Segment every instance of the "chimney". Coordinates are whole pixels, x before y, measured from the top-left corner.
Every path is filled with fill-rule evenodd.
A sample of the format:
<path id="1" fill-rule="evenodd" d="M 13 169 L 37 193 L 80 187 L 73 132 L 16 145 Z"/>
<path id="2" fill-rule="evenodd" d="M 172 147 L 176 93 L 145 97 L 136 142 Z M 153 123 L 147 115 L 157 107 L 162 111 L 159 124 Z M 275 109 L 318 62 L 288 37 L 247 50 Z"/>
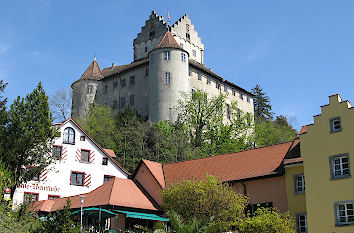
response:
<path id="1" fill-rule="evenodd" d="M 115 65 L 115 63 L 112 63 L 112 67 L 111 67 L 112 69 Z"/>

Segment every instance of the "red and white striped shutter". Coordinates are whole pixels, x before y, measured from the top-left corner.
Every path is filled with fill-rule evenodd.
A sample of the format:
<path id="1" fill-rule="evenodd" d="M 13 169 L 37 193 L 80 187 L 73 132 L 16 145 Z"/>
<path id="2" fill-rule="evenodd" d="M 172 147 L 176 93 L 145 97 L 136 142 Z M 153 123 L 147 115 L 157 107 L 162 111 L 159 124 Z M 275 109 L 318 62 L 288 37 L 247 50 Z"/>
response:
<path id="1" fill-rule="evenodd" d="M 93 163 L 95 159 L 95 155 L 94 151 L 91 151 L 89 157 L 90 164 L 91 163 Z"/>
<path id="2" fill-rule="evenodd" d="M 75 157 L 75 161 L 80 161 L 81 159 L 81 150 L 79 149 L 77 149 Z"/>
<path id="3" fill-rule="evenodd" d="M 42 181 L 46 181 L 47 179 L 47 175 L 48 171 L 46 168 L 40 173 L 39 178 L 39 180 Z"/>
<path id="4" fill-rule="evenodd" d="M 67 155 L 67 149 L 68 148 L 64 147 L 63 146 L 61 154 L 61 158 L 62 160 L 66 159 Z"/>
<path id="5" fill-rule="evenodd" d="M 91 183 L 91 174 L 86 174 L 85 172 L 84 177 L 84 186 L 90 187 Z"/>

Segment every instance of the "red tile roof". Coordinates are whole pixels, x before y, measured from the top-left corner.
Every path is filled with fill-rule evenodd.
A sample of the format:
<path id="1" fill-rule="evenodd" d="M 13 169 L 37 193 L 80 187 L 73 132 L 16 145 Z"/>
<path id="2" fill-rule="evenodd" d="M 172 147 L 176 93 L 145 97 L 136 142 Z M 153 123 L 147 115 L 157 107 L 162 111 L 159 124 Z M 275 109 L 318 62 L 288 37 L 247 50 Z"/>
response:
<path id="1" fill-rule="evenodd" d="M 116 177 L 94 190 L 88 193 L 84 194 L 85 198 L 83 207 L 90 207 L 102 205 L 109 205 L 121 207 L 135 208 L 139 209 L 150 210 L 158 210 L 149 200 L 131 179 L 123 179 Z M 52 212 L 61 209 L 65 206 L 68 196 L 63 198 L 34 202 L 30 208 L 34 211 Z M 81 206 L 79 195 L 70 197 L 72 209 L 80 208 Z"/>
<path id="2" fill-rule="evenodd" d="M 307 125 L 303 126 L 302 127 L 300 130 L 299 135 L 306 133 L 307 133 Z"/>
<path id="3" fill-rule="evenodd" d="M 105 78 L 106 77 L 129 70 L 135 67 L 146 64 L 148 63 L 148 59 L 143 59 L 145 60 L 142 60 L 125 65 L 116 66 L 105 68 L 102 71 L 102 72 Z"/>
<path id="4" fill-rule="evenodd" d="M 165 182 L 163 172 L 163 165 L 159 163 L 143 159 L 142 158 L 142 162 L 145 164 L 156 179 L 162 188 L 166 187 L 165 186 Z"/>
<path id="5" fill-rule="evenodd" d="M 303 158 L 302 157 L 298 157 L 298 158 L 285 159 L 284 161 L 284 165 L 294 164 L 297 163 L 301 163 L 303 162 Z"/>
<path id="6" fill-rule="evenodd" d="M 93 60 L 89 67 L 86 70 L 79 80 L 84 80 L 82 79 L 91 80 L 98 80 L 102 78 L 103 76 L 103 75 L 100 68 L 99 68 L 98 64 L 96 60 Z"/>
<path id="7" fill-rule="evenodd" d="M 176 163 L 164 164 L 163 168 L 166 186 L 176 182 L 182 181 L 184 179 L 203 179 L 206 173 L 218 177 L 222 182 L 240 180 L 270 175 L 273 175 L 277 173 L 277 169 L 281 164 L 289 149 L 293 142 L 288 142 L 280 144 L 248 150 L 240 152 L 214 156 L 205 158 L 186 161 Z"/>
<path id="8" fill-rule="evenodd" d="M 178 44 L 174 38 L 171 32 L 169 31 L 167 31 L 164 36 L 160 42 L 157 46 L 156 49 L 159 48 L 173 48 L 182 49 Z"/>

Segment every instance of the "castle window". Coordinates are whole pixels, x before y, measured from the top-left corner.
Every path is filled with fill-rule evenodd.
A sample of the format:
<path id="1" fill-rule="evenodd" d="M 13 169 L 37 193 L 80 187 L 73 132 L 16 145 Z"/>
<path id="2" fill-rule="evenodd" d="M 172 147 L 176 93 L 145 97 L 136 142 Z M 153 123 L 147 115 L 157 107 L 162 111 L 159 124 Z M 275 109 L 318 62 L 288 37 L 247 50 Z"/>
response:
<path id="1" fill-rule="evenodd" d="M 146 68 L 145 71 L 145 76 L 148 76 L 149 74 L 149 68 Z"/>
<path id="2" fill-rule="evenodd" d="M 84 162 L 88 163 L 90 162 L 90 158 L 89 154 L 90 156 L 90 151 L 86 150 L 81 150 L 81 157 L 80 162 Z"/>
<path id="3" fill-rule="evenodd" d="M 130 105 L 134 105 L 135 100 L 135 96 L 134 95 L 130 95 Z"/>
<path id="4" fill-rule="evenodd" d="M 220 83 L 216 82 L 216 88 L 218 89 L 222 88 L 221 87 Z"/>
<path id="5" fill-rule="evenodd" d="M 295 188 L 295 194 L 303 194 L 305 191 L 305 179 L 304 174 L 298 174 L 300 175 L 296 175 L 294 176 Z"/>
<path id="6" fill-rule="evenodd" d="M 92 94 L 93 92 L 93 86 L 92 85 L 88 85 L 87 90 L 87 94 Z"/>
<path id="7" fill-rule="evenodd" d="M 186 54 L 182 52 L 181 54 L 181 58 L 182 62 L 186 62 Z"/>
<path id="8" fill-rule="evenodd" d="M 249 104 L 250 100 L 250 97 L 248 95 L 247 97 L 247 101 Z"/>
<path id="9" fill-rule="evenodd" d="M 189 41 L 190 41 L 190 35 L 187 31 L 186 36 L 186 40 Z"/>
<path id="10" fill-rule="evenodd" d="M 202 81 L 202 75 L 200 74 L 198 74 L 198 80 L 201 81 Z"/>
<path id="11" fill-rule="evenodd" d="M 125 97 L 121 97 L 120 100 L 120 107 L 119 105 L 120 109 L 121 109 L 125 107 Z"/>
<path id="12" fill-rule="evenodd" d="M 164 59 L 165 60 L 170 60 L 171 59 L 170 52 L 171 51 L 166 51 L 163 53 Z"/>
<path id="13" fill-rule="evenodd" d="M 145 54 L 147 51 L 147 47 L 145 47 Z"/>
<path id="14" fill-rule="evenodd" d="M 225 84 L 224 88 L 224 92 L 226 92 L 227 94 L 228 90 L 228 88 Z"/>
<path id="15" fill-rule="evenodd" d="M 122 88 L 126 86 L 126 79 L 121 79 L 120 84 Z"/>
<path id="16" fill-rule="evenodd" d="M 331 133 L 340 132 L 341 130 L 341 121 L 340 117 L 334 117 L 336 118 L 331 118 L 330 121 L 330 131 Z"/>
<path id="17" fill-rule="evenodd" d="M 149 36 L 151 37 L 155 35 L 155 32 L 154 31 L 150 31 Z"/>
<path id="18" fill-rule="evenodd" d="M 353 200 L 351 201 L 346 201 L 336 202 L 335 205 L 336 223 L 336 225 L 354 225 L 354 202 Z"/>
<path id="19" fill-rule="evenodd" d="M 108 86 L 106 85 L 104 85 L 104 91 L 102 91 L 106 94 L 108 91 Z"/>
<path id="20" fill-rule="evenodd" d="M 118 108 L 118 104 L 117 100 L 113 100 L 113 109 L 117 109 Z"/>
<path id="21" fill-rule="evenodd" d="M 63 136 L 63 143 L 75 144 L 75 133 L 73 129 L 69 127 L 67 128 L 65 128 Z"/>
<path id="22" fill-rule="evenodd" d="M 243 93 L 240 93 L 239 95 L 240 99 L 242 99 L 243 101 L 244 97 Z"/>
<path id="23" fill-rule="evenodd" d="M 180 43 L 180 47 L 183 49 L 184 48 L 184 44 L 182 43 Z"/>
<path id="24" fill-rule="evenodd" d="M 83 186 L 84 177 L 84 173 L 82 172 L 72 172 L 71 175 L 71 179 L 70 184 L 72 185 Z"/>
<path id="25" fill-rule="evenodd" d="M 227 109 L 227 119 L 229 119 L 230 121 L 231 117 L 231 112 L 230 105 L 228 104 L 226 105 Z"/>
<path id="26" fill-rule="evenodd" d="M 236 96 L 236 90 L 234 89 L 232 89 L 232 95 L 235 96 Z"/>
<path id="27" fill-rule="evenodd" d="M 192 72 L 193 71 L 189 70 L 189 76 L 192 76 Z"/>
<path id="28" fill-rule="evenodd" d="M 195 58 L 196 56 L 196 50 L 192 50 L 192 53 Z"/>
<path id="29" fill-rule="evenodd" d="M 118 82 L 114 82 L 113 84 L 113 88 L 115 91 L 118 87 Z"/>
<path id="30" fill-rule="evenodd" d="M 332 179 L 336 179 L 349 177 L 351 176 L 350 171 L 349 154 L 342 154 L 338 155 L 330 156 L 331 174 Z"/>
<path id="31" fill-rule="evenodd" d="M 171 73 L 170 72 L 166 72 L 164 76 L 164 83 L 165 85 L 169 85 L 171 82 Z"/>
<path id="32" fill-rule="evenodd" d="M 132 86 L 136 85 L 135 84 L 135 76 L 131 76 L 130 79 L 129 85 Z"/>
<path id="33" fill-rule="evenodd" d="M 207 78 L 207 85 L 211 85 L 211 81 L 210 78 Z"/>

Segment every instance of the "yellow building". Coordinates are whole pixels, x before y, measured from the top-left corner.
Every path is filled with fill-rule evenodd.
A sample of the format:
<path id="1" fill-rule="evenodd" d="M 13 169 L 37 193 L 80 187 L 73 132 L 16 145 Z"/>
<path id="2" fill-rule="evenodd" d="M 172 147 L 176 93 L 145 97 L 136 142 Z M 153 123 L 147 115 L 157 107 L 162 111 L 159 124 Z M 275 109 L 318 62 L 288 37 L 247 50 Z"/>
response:
<path id="1" fill-rule="evenodd" d="M 314 124 L 307 126 L 307 132 L 300 135 L 301 151 L 301 155 L 303 159 L 304 171 L 306 179 L 306 203 L 308 226 L 308 233 L 354 233 L 354 180 L 351 174 L 354 170 L 354 109 L 351 108 L 349 101 L 342 101 L 339 95 L 333 95 L 329 97 L 329 104 L 321 107 L 321 114 L 314 116 Z M 305 197 L 293 195 L 288 195 L 289 203 L 293 201 L 293 211 L 302 211 L 303 204 L 295 204 L 302 203 Z M 302 170 L 301 166 L 289 166 L 286 169 L 289 180 L 297 174 L 301 174 Z M 291 185 L 289 181 L 287 185 Z"/>
<path id="2" fill-rule="evenodd" d="M 293 144 L 289 150 L 285 159 L 283 163 L 284 165 L 285 172 L 286 188 L 288 204 L 288 210 L 290 215 L 296 219 L 296 225 L 298 233 L 304 233 L 308 232 L 307 227 L 306 203 L 305 190 L 305 181 L 303 164 L 303 160 L 300 154 L 300 145 L 299 140 L 295 140 Z"/>

